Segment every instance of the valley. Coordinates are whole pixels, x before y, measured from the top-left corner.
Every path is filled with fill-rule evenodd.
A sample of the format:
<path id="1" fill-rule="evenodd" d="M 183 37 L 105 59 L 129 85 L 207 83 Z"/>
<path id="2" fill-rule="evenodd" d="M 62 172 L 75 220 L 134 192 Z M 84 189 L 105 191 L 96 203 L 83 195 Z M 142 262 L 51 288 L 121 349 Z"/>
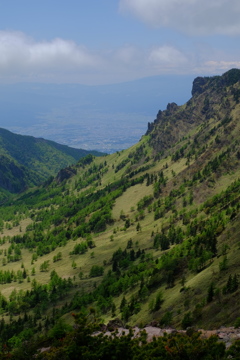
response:
<path id="1" fill-rule="evenodd" d="M 98 156 L 105 154 L 94 151 L 90 151 L 72 148 L 65 145 L 61 145 L 52 141 L 41 138 L 36 138 L 29 136 L 18 135 L 4 129 L 0 128 L 0 157 L 1 161 L 0 166 L 0 203 L 6 201 L 12 194 L 21 192 L 32 186 L 40 185 L 44 181 L 57 174 L 61 169 L 73 164 L 82 157 L 92 154 Z"/>
<path id="2" fill-rule="evenodd" d="M 164 108 L 169 100 L 182 104 L 189 98 L 191 84 L 194 76 L 188 75 L 162 75 L 144 78 L 133 81 L 123 82 L 119 84 L 90 86 L 72 83 L 68 84 L 23 83 L 15 84 L 0 84 L 0 104 L 2 116 L 1 121 L 1 126 L 17 134 L 41 137 L 76 148 L 88 150 L 96 150 L 106 153 L 111 153 L 129 148 L 139 140 L 146 130 L 148 121 L 152 119 L 155 113 L 155 109 Z"/>
<path id="3" fill-rule="evenodd" d="M 240 209 L 239 197 L 240 179 L 240 70 L 233 69 L 220 76 L 197 78 L 193 81 L 192 98 L 182 107 L 170 102 L 165 111 L 159 111 L 154 121 L 148 124 L 148 129 L 139 142 L 127 149 L 103 156 L 89 154 L 38 185 L 16 194 L 1 206 L 0 221 L 0 305 L 1 313 L 0 330 L 2 345 L 7 343 L 16 359 L 22 341 L 38 341 L 48 345 L 54 342 L 61 348 L 60 339 L 68 339 L 68 332 L 79 331 L 72 327 L 74 321 L 92 329 L 91 324 L 107 323 L 113 319 L 120 319 L 124 326 L 142 328 L 151 322 L 162 328 L 171 327 L 185 330 L 189 328 L 217 329 L 223 326 L 240 326 L 240 303 L 239 299 L 240 251 L 239 235 Z M 55 359 L 54 354 L 49 353 L 49 358 Z"/>

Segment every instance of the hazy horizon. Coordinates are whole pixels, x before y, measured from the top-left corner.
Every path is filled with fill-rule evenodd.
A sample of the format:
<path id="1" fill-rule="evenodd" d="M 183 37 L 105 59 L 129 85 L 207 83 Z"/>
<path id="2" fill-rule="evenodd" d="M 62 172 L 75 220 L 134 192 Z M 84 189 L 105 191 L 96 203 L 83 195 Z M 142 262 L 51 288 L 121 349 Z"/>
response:
<path id="1" fill-rule="evenodd" d="M 147 123 L 153 121 L 158 111 L 166 108 L 168 102 L 175 102 L 180 105 L 191 97 L 192 76 L 175 76 L 159 76 L 146 78 L 136 81 L 104 86 L 85 86 L 77 84 L 34 84 L 26 83 L 22 84 L 0 85 L 1 126 L 13 132 L 23 135 L 30 135 L 36 137 L 40 137 L 73 147 L 89 150 L 96 150 L 110 153 L 127 148 L 136 143 L 147 130 Z"/>

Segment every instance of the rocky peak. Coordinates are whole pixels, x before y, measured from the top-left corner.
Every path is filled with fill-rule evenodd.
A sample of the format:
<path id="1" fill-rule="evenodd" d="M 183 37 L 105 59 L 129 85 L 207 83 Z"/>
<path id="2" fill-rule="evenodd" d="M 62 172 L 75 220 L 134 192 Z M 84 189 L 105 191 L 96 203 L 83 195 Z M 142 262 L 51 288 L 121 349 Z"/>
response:
<path id="1" fill-rule="evenodd" d="M 202 94 L 200 93 L 204 92 L 205 86 L 208 81 L 211 78 L 207 77 L 198 77 L 194 79 L 192 89 L 192 96 Z"/>
<path id="2" fill-rule="evenodd" d="M 170 115 L 174 113 L 178 107 L 178 105 L 174 102 L 170 103 L 168 103 L 166 111 L 167 115 Z"/>
<path id="3" fill-rule="evenodd" d="M 76 175 L 77 172 L 76 169 L 75 169 L 71 167 L 66 167 L 68 168 L 61 169 L 58 173 L 56 179 L 58 183 L 62 183 L 65 180 L 67 180 L 73 176 Z"/>
<path id="4" fill-rule="evenodd" d="M 198 77 L 194 79 L 192 89 L 192 96 L 198 95 L 202 93 L 206 90 L 207 87 L 220 88 L 221 88 L 233 85 L 237 82 L 240 81 L 240 69 L 231 69 L 223 74 L 222 76 L 204 77 Z"/>

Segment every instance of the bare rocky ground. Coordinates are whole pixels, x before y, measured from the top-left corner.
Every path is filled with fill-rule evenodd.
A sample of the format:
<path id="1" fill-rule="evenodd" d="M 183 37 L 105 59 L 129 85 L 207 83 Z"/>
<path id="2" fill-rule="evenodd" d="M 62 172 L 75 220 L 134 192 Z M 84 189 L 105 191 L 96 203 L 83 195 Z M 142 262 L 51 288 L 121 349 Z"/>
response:
<path id="1" fill-rule="evenodd" d="M 228 327 L 221 327 L 220 329 L 214 330 L 192 329 L 195 331 L 201 332 L 201 338 L 205 339 L 211 337 L 209 336 L 215 335 L 220 339 L 218 340 L 224 342 L 228 349 L 234 341 L 240 338 L 240 328 Z M 147 339 L 149 342 L 152 341 L 153 337 L 157 337 L 164 336 L 164 333 L 171 334 L 184 333 L 188 330 L 177 330 L 173 328 L 160 328 L 156 326 L 149 325 L 143 328 L 136 327 L 132 327 L 133 333 L 133 339 L 140 335 L 141 331 L 145 330 L 147 334 Z M 94 333 L 93 336 L 97 336 L 99 334 L 103 332 L 107 336 L 112 336 L 113 332 L 117 331 L 118 336 L 125 335 L 129 334 L 129 329 L 122 326 L 122 322 L 118 319 L 111 321 L 106 325 L 102 325 L 102 329 Z M 51 347 L 42 348 L 37 351 L 40 353 L 47 351 L 50 351 Z"/>
<path id="2" fill-rule="evenodd" d="M 219 341 L 223 341 L 227 348 L 232 344 L 235 340 L 240 339 L 240 328 L 228 327 L 222 327 L 215 330 L 192 329 L 201 333 L 200 338 L 208 338 L 213 335 L 216 335 L 219 339 Z M 141 329 L 138 327 L 132 327 L 133 333 L 133 338 L 138 337 L 141 331 L 145 330 L 147 334 L 147 340 L 150 341 L 155 337 L 163 336 L 165 332 L 166 334 L 178 333 L 186 333 L 187 330 L 177 330 L 173 328 L 160 328 L 156 326 L 149 325 Z M 129 334 L 129 329 L 122 326 L 121 322 L 120 320 L 114 321 L 114 320 L 105 325 L 102 326 L 102 331 L 97 332 L 93 335 L 97 335 L 101 332 L 105 332 L 106 336 L 111 336 L 113 332 L 117 330 L 119 336 L 125 334 L 125 335 Z"/>

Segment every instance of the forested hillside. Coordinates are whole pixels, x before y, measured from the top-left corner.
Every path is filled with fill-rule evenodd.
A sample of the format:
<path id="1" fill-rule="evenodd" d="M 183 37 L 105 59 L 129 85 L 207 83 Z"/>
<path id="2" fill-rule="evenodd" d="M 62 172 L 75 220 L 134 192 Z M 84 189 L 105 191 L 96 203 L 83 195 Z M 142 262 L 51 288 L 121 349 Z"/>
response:
<path id="1" fill-rule="evenodd" d="M 240 174 L 240 70 L 233 69 L 221 76 L 198 78 L 193 82 L 192 97 L 185 105 L 168 104 L 167 110 L 158 112 L 156 120 L 148 125 L 148 131 L 137 144 L 126 150 L 102 157 L 89 155 L 81 159 L 74 165 L 60 171 L 55 178 L 51 178 L 39 187 L 15 197 L 14 203 L 2 204 L 0 218 L 1 237 L 0 244 L 0 282 L 2 319 L 0 323 L 0 336 L 3 346 L 17 358 L 22 358 L 20 344 L 27 342 L 33 346 L 32 353 L 39 347 L 50 347 L 42 358 L 57 359 L 59 349 L 67 353 L 77 339 L 84 339 L 76 332 L 80 331 L 78 325 L 73 328 L 73 319 L 85 329 L 84 335 L 92 342 L 87 334 L 91 321 L 105 323 L 117 318 L 125 325 L 137 325 L 141 327 L 152 322 L 158 326 L 171 326 L 180 329 L 192 327 L 213 329 L 222 326 L 240 326 L 239 281 L 240 268 L 239 259 L 240 206 L 239 202 Z M 160 346 L 165 351 L 167 345 L 177 359 L 181 357 L 166 338 Z M 216 345 L 220 360 L 225 358 L 225 352 Z M 152 357 L 154 353 L 146 349 L 146 356 Z M 165 353 L 161 354 L 163 359 L 172 358 Z M 128 358 L 144 359 L 138 354 Z M 195 358 L 194 349 L 188 356 Z M 84 359 L 91 359 L 84 352 Z M 96 358 L 105 358 L 99 353 Z M 209 359 L 216 359 L 213 353 Z"/>
<path id="2" fill-rule="evenodd" d="M 80 149 L 71 148 L 65 145 L 61 145 L 51 141 L 40 138 L 35 138 L 31 136 L 24 136 L 15 134 L 7 130 L 0 128 L 0 201 L 5 201 L 8 195 L 7 192 L 14 193 L 18 193 L 25 190 L 30 186 L 39 185 L 51 176 L 55 176 L 60 169 L 73 164 L 83 157 L 91 153 L 97 156 L 102 154 L 95 151 L 88 151 Z"/>

